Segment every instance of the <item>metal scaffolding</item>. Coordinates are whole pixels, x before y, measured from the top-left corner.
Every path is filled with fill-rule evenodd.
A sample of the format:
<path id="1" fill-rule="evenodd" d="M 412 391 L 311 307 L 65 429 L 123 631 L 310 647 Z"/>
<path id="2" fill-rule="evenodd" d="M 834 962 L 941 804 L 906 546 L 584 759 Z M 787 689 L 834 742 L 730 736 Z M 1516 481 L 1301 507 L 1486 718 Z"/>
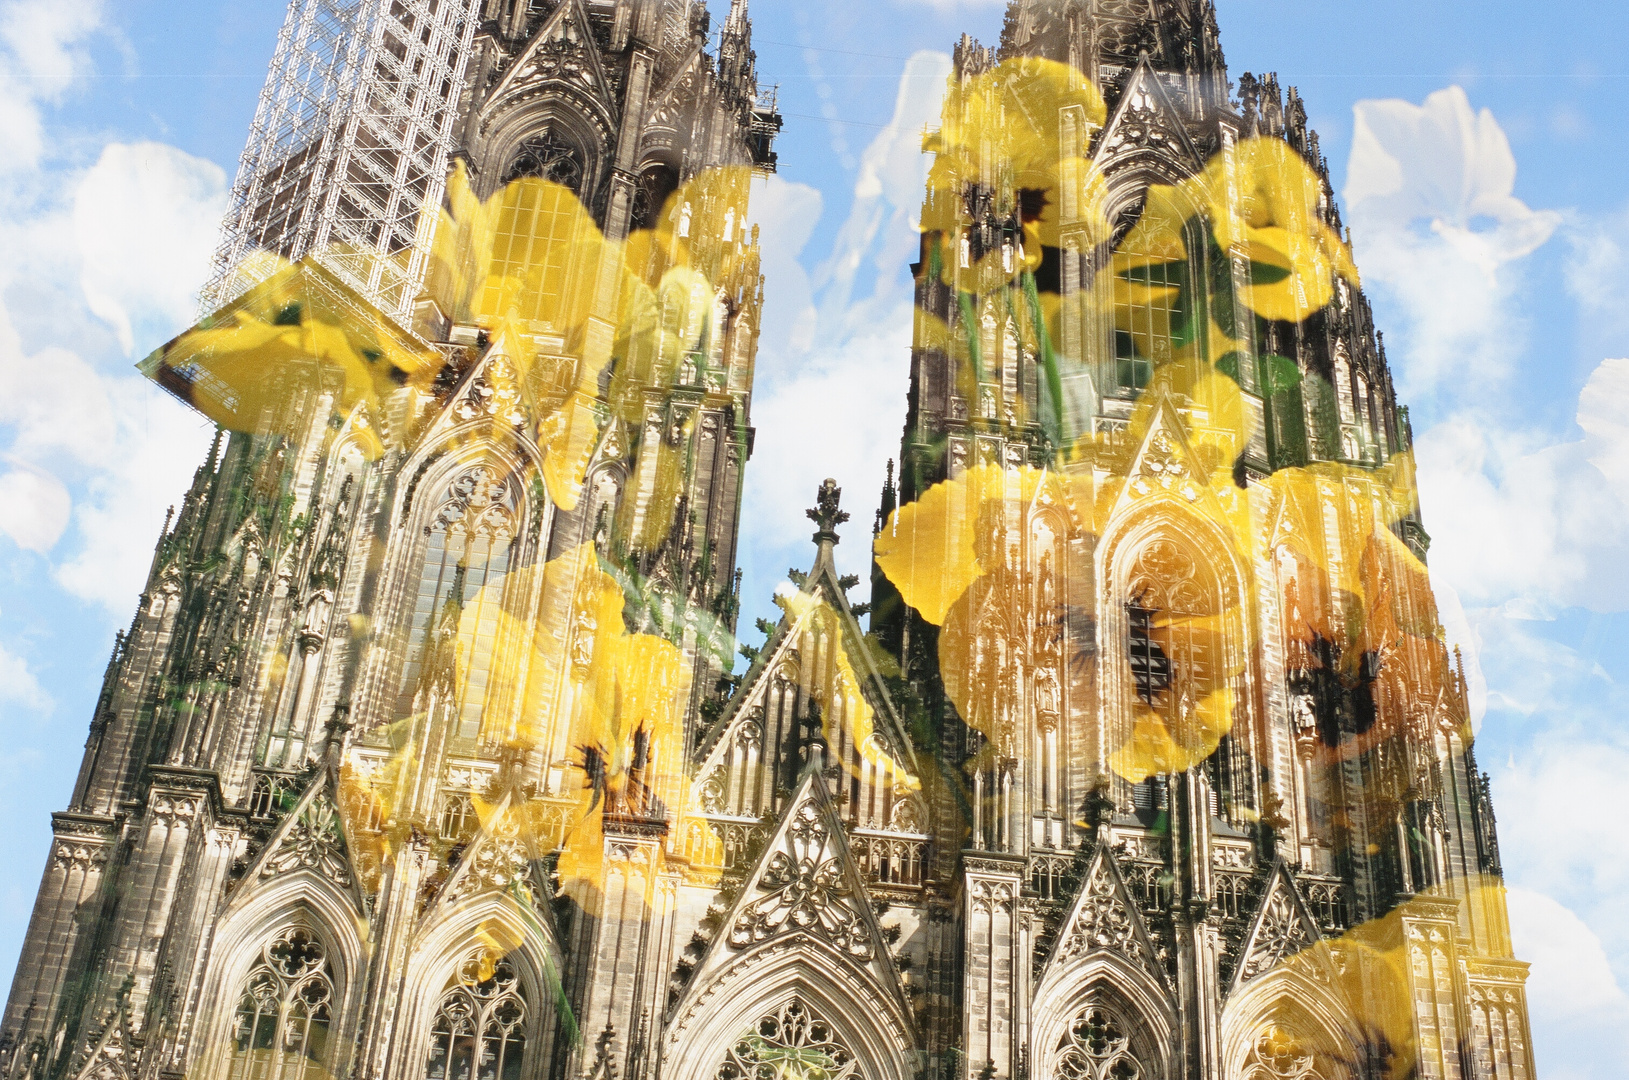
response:
<path id="1" fill-rule="evenodd" d="M 386 314 L 407 325 L 424 273 L 432 219 L 421 220 L 421 208 L 440 204 L 481 0 L 292 0 L 240 164 L 204 306 L 214 310 L 265 276 L 274 260 L 253 260 L 255 252 L 268 252 L 291 260 L 313 255 Z"/>

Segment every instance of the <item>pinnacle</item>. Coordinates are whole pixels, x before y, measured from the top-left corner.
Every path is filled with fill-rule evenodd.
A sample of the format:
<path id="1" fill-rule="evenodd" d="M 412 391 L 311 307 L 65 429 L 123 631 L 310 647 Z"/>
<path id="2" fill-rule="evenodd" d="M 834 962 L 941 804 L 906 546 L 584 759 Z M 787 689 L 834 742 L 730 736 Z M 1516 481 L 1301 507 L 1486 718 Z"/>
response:
<path id="1" fill-rule="evenodd" d="M 839 508 L 841 489 L 833 478 L 826 478 L 817 491 L 816 506 L 805 511 L 808 518 L 816 522 L 819 530 L 812 536 L 815 542 L 822 545 L 834 545 L 840 541 L 834 527 L 849 520 L 849 513 Z"/>

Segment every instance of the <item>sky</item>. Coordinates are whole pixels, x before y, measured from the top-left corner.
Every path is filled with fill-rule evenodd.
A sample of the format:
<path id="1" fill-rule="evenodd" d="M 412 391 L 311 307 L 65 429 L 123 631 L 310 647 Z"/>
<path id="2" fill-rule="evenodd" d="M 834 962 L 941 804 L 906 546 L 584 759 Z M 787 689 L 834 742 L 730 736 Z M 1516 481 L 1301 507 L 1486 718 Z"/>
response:
<path id="1" fill-rule="evenodd" d="M 1479 765 L 1492 776 L 1518 956 L 1534 963 L 1529 987 L 1538 1064 L 1545 1079 L 1616 1077 L 1629 1050 L 1629 845 L 1621 825 L 1629 810 L 1629 184 L 1628 5 L 1591 2 L 1218 0 L 1222 40 L 1232 73 L 1274 71 L 1301 90 L 1324 150 L 1416 439 L 1432 572 L 1446 627 L 1471 657 Z M 0 972 L 16 961 L 49 840 L 49 812 L 66 804 L 115 630 L 128 624 L 166 508 L 181 496 L 212 432 L 134 373 L 133 362 L 189 323 L 283 10 L 280 0 L 0 1 L 0 729 Z M 914 0 L 755 1 L 760 81 L 779 85 L 781 170 L 754 193 L 754 215 L 763 228 L 767 298 L 753 418 L 758 434 L 746 481 L 744 628 L 763 613 L 788 567 L 806 567 L 814 554 L 803 512 L 823 476 L 838 479 L 854 517 L 837 552 L 841 570 L 866 574 L 868 525 L 904 420 L 913 229 L 925 165 L 917 150 L 960 33 L 996 41 L 1003 4 Z"/>

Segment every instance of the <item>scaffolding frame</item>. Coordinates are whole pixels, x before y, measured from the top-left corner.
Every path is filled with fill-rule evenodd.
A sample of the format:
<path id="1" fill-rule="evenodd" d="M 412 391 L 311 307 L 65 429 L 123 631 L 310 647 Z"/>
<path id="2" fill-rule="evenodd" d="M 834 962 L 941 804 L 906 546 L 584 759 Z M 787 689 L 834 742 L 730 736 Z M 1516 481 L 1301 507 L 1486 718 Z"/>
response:
<path id="1" fill-rule="evenodd" d="M 263 251 L 292 261 L 311 255 L 386 315 L 409 327 L 424 277 L 435 217 L 420 211 L 440 205 L 459 124 L 459 109 L 482 0 L 291 0 L 238 170 L 203 307 L 217 310 L 276 269 L 277 260 L 253 258 Z"/>

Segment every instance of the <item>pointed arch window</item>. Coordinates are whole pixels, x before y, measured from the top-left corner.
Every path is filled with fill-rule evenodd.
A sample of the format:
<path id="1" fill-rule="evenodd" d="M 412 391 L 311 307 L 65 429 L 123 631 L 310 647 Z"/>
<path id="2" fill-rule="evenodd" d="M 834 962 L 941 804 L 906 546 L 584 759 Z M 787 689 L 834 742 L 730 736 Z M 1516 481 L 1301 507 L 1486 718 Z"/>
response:
<path id="1" fill-rule="evenodd" d="M 490 949 L 482 948 L 467 956 L 449 983 L 432 1024 L 426 1067 L 426 1080 L 518 1080 L 522 1075 L 529 1013 L 525 993 L 509 960 Z"/>
<path id="2" fill-rule="evenodd" d="M 1125 596 L 1127 658 L 1134 698 L 1160 716 L 1178 739 L 1197 737 L 1203 725 L 1230 719 L 1229 712 L 1238 695 L 1237 611 L 1228 604 L 1212 564 L 1172 536 L 1159 536 L 1141 546 L 1126 575 Z M 1246 750 L 1224 729 L 1216 750 L 1206 762 L 1211 814 L 1231 820 L 1250 799 Z"/>
<path id="3" fill-rule="evenodd" d="M 323 943 L 305 927 L 287 927 L 265 946 L 246 977 L 236 1010 L 230 1053 L 229 1080 L 316 1080 L 326 1078 L 335 991 L 332 968 Z"/>
<path id="4" fill-rule="evenodd" d="M 1053 1073 L 1059 1080 L 1142 1080 L 1152 1074 L 1146 1064 L 1146 1058 L 1135 1044 L 1137 1031 L 1117 1011 L 1100 1002 L 1094 1002 L 1079 1012 L 1056 1046 L 1056 1063 Z"/>
<path id="5" fill-rule="evenodd" d="M 449 614 L 457 619 L 460 680 L 456 736 L 469 739 L 478 735 L 493 663 L 503 589 L 517 527 L 517 486 L 512 477 L 484 464 L 464 471 L 451 482 L 425 530 L 427 537 L 408 627 L 408 652 L 400 687 L 402 712 L 408 712 L 436 622 Z"/>
<path id="6" fill-rule="evenodd" d="M 1154 256 L 1126 251 L 1116 256 L 1116 272 L 1114 284 L 1114 382 L 1121 394 L 1134 394 L 1146 387 L 1155 367 L 1169 360 L 1186 321 L 1185 262 L 1158 262 Z"/>
<path id="7" fill-rule="evenodd" d="M 1345 1080 L 1347 1073 L 1337 1069 L 1330 1055 L 1307 1036 L 1303 1025 L 1299 1023 L 1289 1010 L 1281 1007 L 1259 1030 L 1248 1050 L 1242 1080 Z"/>
<path id="8" fill-rule="evenodd" d="M 827 1021 L 799 999 L 795 999 L 760 1017 L 754 1026 L 740 1036 L 729 1050 L 715 1075 L 715 1080 L 757 1080 L 761 1078 L 806 1077 L 824 1080 L 861 1080 L 863 1075 L 853 1054 Z"/>
<path id="9" fill-rule="evenodd" d="M 576 289 L 589 287 L 590 282 L 574 280 L 586 269 L 575 251 L 593 224 L 579 200 L 585 173 L 582 151 L 551 130 L 523 141 L 505 174 L 509 184 L 503 192 L 494 235 L 493 256 L 483 302 L 487 310 L 513 309 L 520 318 L 560 327 L 569 295 Z M 510 296 L 509 290 L 518 285 L 518 292 Z"/>

